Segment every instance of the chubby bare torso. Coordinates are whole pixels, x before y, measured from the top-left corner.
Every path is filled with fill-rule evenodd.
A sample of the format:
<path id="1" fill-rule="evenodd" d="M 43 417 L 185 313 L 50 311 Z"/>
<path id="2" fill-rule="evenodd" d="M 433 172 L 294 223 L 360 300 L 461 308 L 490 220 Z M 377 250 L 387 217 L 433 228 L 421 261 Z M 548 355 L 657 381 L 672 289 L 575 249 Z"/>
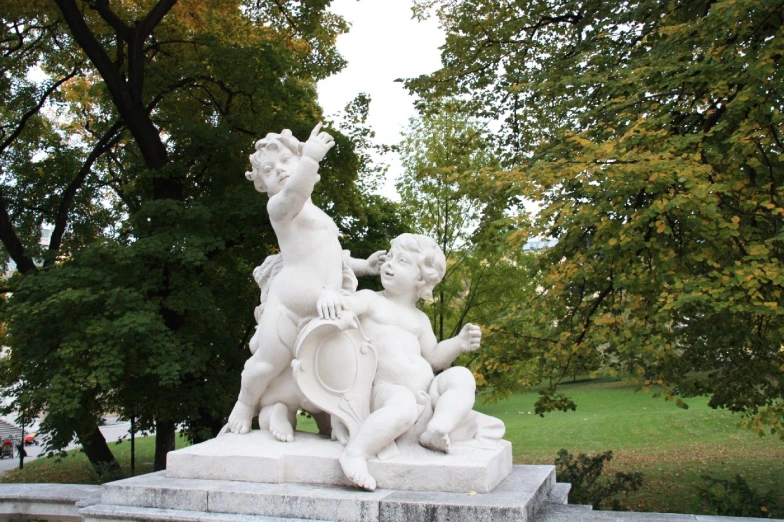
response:
<path id="1" fill-rule="evenodd" d="M 318 297 L 326 290 L 338 291 L 341 287 L 343 254 L 339 241 L 339 231 L 332 219 L 309 200 L 297 215 L 287 220 L 272 220 L 272 224 L 278 238 L 284 267 L 272 282 L 268 296 L 301 317 L 315 316 Z"/>
<path id="2" fill-rule="evenodd" d="M 371 340 L 377 352 L 378 359 L 375 386 L 380 386 L 389 383 L 403 386 L 414 392 L 428 389 L 434 377 L 434 373 L 430 364 L 422 356 L 420 340 L 422 328 L 431 328 L 427 318 L 421 311 L 396 304 L 379 294 L 363 290 L 361 298 L 369 300 L 368 311 L 360 319 L 363 331 Z"/>

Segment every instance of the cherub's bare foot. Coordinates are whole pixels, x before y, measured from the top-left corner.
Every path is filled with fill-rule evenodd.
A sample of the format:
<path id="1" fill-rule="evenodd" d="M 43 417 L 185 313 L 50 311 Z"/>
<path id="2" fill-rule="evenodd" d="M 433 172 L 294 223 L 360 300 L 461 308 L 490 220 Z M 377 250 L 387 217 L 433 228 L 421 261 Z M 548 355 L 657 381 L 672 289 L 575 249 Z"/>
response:
<path id="1" fill-rule="evenodd" d="M 448 434 L 446 433 L 435 430 L 426 430 L 420 437 L 419 441 L 422 446 L 438 451 L 446 453 L 450 453 L 451 447 L 451 443 Z"/>
<path id="2" fill-rule="evenodd" d="M 230 431 L 234 433 L 244 434 L 250 431 L 254 410 L 253 408 L 239 401 L 237 401 L 229 417 L 228 423 Z"/>
<path id="3" fill-rule="evenodd" d="M 367 460 L 358 456 L 350 456 L 345 450 L 340 456 L 339 461 L 346 477 L 359 487 L 373 492 L 376 488 L 376 480 L 368 473 Z"/>
<path id="4" fill-rule="evenodd" d="M 279 403 L 272 407 L 269 424 L 271 433 L 274 435 L 277 440 L 284 442 L 292 442 L 294 439 L 294 430 L 288 418 L 288 412 L 285 404 Z"/>

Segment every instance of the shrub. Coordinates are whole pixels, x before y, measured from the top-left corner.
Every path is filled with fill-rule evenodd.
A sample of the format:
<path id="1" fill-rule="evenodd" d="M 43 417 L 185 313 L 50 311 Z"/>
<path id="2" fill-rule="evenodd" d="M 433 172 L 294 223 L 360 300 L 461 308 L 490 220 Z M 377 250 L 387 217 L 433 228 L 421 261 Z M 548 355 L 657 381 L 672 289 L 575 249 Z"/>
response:
<path id="1" fill-rule="evenodd" d="M 603 502 L 608 499 L 610 508 L 616 510 L 621 509 L 618 500 L 608 498 L 618 494 L 637 491 L 643 483 L 643 475 L 639 472 L 623 473 L 618 471 L 613 479 L 601 477 L 605 463 L 610 461 L 613 456 L 613 451 L 607 451 L 592 457 L 582 453 L 574 457 L 565 449 L 560 449 L 555 460 L 556 471 L 559 481 L 571 483 L 572 488 L 569 495 L 570 503 L 579 504 L 590 504 L 595 509 L 600 509 Z"/>
<path id="2" fill-rule="evenodd" d="M 765 518 L 770 517 L 771 512 L 777 509 L 774 491 L 768 491 L 764 496 L 753 489 L 740 474 L 736 474 L 732 479 L 728 480 L 705 476 L 700 477 L 708 484 L 704 487 L 697 487 L 699 498 L 713 514 L 719 515 L 756 517 Z"/>

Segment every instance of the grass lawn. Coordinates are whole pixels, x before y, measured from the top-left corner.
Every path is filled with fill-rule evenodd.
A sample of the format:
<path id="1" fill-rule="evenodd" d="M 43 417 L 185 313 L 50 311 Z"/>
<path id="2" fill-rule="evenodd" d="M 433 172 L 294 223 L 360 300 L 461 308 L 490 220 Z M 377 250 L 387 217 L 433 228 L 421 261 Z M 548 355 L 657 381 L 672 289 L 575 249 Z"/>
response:
<path id="1" fill-rule="evenodd" d="M 613 450 L 614 458 L 604 473 L 612 474 L 616 471 L 641 471 L 645 479 L 642 490 L 620 500 L 625 508 L 637 511 L 706 513 L 705 507 L 700 505 L 694 486 L 703 484 L 699 476 L 708 475 L 720 478 L 730 478 L 739 472 L 758 492 L 776 491 L 780 505 L 784 508 L 784 442 L 772 437 L 760 438 L 739 426 L 740 418 L 728 412 L 709 408 L 706 398 L 688 399 L 689 410 L 678 409 L 674 404 L 636 391 L 637 385 L 594 381 L 563 385 L 563 391 L 571 396 L 577 404 L 577 411 L 549 413 L 543 419 L 532 412 L 537 393 L 520 394 L 494 404 L 477 403 L 477 409 L 504 420 L 507 430 L 505 438 L 513 443 L 514 458 L 516 464 L 552 464 L 558 450 L 564 448 L 575 454 Z M 0 476 L 0 482 L 50 482 L 95 483 L 99 480 L 82 453 L 73 452 L 64 459 L 40 459 L 26 463 L 24 471 L 15 470 Z M 152 471 L 154 436 L 137 440 L 136 474 Z M 110 446 L 129 475 L 130 442 Z M 317 431 L 312 419 L 299 417 L 298 430 Z M 775 517 L 784 518 L 784 511 L 770 513 Z M 183 447 L 187 442 L 180 438 L 176 447 Z"/>
<path id="2" fill-rule="evenodd" d="M 70 450 L 65 457 L 48 457 L 42 456 L 36 459 L 26 459 L 23 470 L 14 469 L 0 475 L 0 483 L 60 483 L 97 484 L 101 482 L 99 477 L 90 464 L 85 454 L 79 450 Z M 137 437 L 135 441 L 135 475 L 145 474 L 153 471 L 155 436 L 148 437 Z M 131 476 L 130 462 L 131 458 L 130 441 L 126 440 L 119 443 L 109 443 L 110 448 L 127 476 Z M 188 445 L 187 440 L 178 436 L 175 444 L 178 449 Z"/>

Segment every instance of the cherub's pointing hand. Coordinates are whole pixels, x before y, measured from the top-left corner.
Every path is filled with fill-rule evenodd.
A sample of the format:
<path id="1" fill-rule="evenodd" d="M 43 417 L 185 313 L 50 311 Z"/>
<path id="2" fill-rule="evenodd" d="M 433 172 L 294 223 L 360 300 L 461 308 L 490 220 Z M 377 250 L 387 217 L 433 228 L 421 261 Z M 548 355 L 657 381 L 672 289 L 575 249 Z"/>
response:
<path id="1" fill-rule="evenodd" d="M 321 161 L 329 149 L 333 147 L 335 143 L 333 137 L 326 132 L 321 132 L 321 130 L 323 123 L 319 122 L 312 131 L 309 138 L 303 148 L 302 155 L 310 158 L 317 162 Z"/>

